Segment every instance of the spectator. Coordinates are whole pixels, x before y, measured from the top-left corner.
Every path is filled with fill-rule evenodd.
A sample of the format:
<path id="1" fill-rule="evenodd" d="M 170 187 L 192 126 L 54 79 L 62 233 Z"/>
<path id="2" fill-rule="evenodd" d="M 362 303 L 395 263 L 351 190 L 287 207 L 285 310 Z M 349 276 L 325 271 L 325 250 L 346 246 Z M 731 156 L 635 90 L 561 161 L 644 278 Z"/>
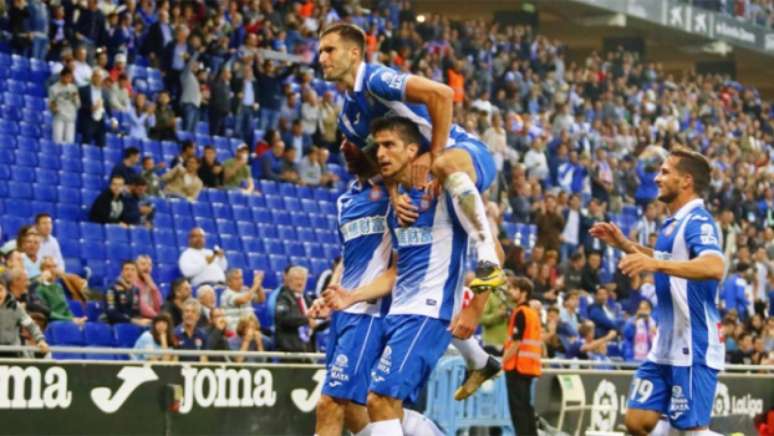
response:
<path id="1" fill-rule="evenodd" d="M 303 129 L 303 125 L 302 120 L 298 119 L 292 122 L 292 126 L 290 132 L 283 136 L 283 141 L 286 147 L 286 153 L 289 148 L 295 150 L 293 162 L 297 164 L 306 151 L 310 149 L 312 145 L 312 141 L 311 136 L 305 133 Z"/>
<path id="2" fill-rule="evenodd" d="M 283 285 L 278 291 L 275 313 L 276 347 L 277 351 L 296 352 L 310 351 L 311 329 L 315 326 L 315 321 L 307 316 L 307 308 L 311 306 L 311 302 L 305 300 L 304 291 L 308 275 L 306 268 L 297 266 L 289 269 Z"/>
<path id="3" fill-rule="evenodd" d="M 219 188 L 223 186 L 223 167 L 217 159 L 216 150 L 211 145 L 205 146 L 203 155 L 198 172 L 199 177 L 202 181 L 204 186 L 210 188 Z"/>
<path id="4" fill-rule="evenodd" d="M 657 204 L 654 202 L 650 202 L 646 207 L 643 215 L 632 229 L 629 238 L 643 246 L 649 246 L 649 237 L 651 234 L 658 233 L 659 225 L 657 217 Z"/>
<path id="5" fill-rule="evenodd" d="M 58 268 L 64 270 L 65 264 L 57 238 L 52 235 L 53 227 L 53 221 L 50 215 L 44 212 L 36 215 L 35 218 L 35 229 L 39 235 L 41 244 L 38 253 L 39 256 L 44 257 L 49 256 L 53 258 Z"/>
<path id="6" fill-rule="evenodd" d="M 547 194 L 544 201 L 540 202 L 534 220 L 537 226 L 537 244 L 542 246 L 547 250 L 554 250 L 558 253 L 561 248 L 560 240 L 560 236 L 564 227 L 564 219 L 557 209 L 556 197 L 552 194 Z"/>
<path id="7" fill-rule="evenodd" d="M 285 181 L 284 176 L 286 176 L 282 173 L 283 163 L 283 159 L 285 148 L 285 144 L 281 141 L 276 141 L 272 146 L 271 151 L 263 154 L 261 161 L 261 178 L 276 181 Z"/>
<path id="8" fill-rule="evenodd" d="M 204 350 L 207 342 L 207 337 L 204 331 L 197 326 L 201 315 L 201 308 L 199 302 L 193 298 L 188 298 L 183 304 L 182 308 L 183 312 L 182 317 L 182 322 L 175 330 L 175 334 L 180 350 Z M 183 362 L 189 362 L 194 361 L 207 362 L 207 356 L 192 356 L 180 356 L 179 360 Z"/>
<path id="9" fill-rule="evenodd" d="M 249 313 L 240 317 L 236 326 L 236 335 L 232 337 L 229 341 L 231 349 L 246 352 L 261 352 L 265 351 L 264 338 L 261 331 L 259 322 L 253 313 Z M 253 357 L 248 359 L 244 356 L 237 356 L 233 359 L 235 363 L 253 362 L 260 362 L 261 360 Z"/>
<path id="10" fill-rule="evenodd" d="M 318 122 L 319 141 L 319 145 L 332 151 L 337 151 L 337 145 L 338 117 L 340 112 L 340 108 L 334 101 L 334 95 L 332 91 L 326 91 L 323 95 L 323 100 L 320 106 L 320 114 Z"/>
<path id="11" fill-rule="evenodd" d="M 50 310 L 50 319 L 56 321 L 71 321 L 80 326 L 87 322 L 87 317 L 74 317 L 66 298 L 64 289 L 57 283 L 57 279 L 64 274 L 57 266 L 53 258 L 48 256 L 43 258 L 41 265 L 41 274 L 35 286 L 35 293 Z"/>
<path id="12" fill-rule="evenodd" d="M 95 200 L 90 210 L 89 219 L 93 222 L 102 224 L 119 223 L 126 225 L 126 221 L 124 213 L 125 205 L 124 192 L 124 179 L 118 175 L 111 178 L 109 187 L 100 194 Z"/>
<path id="13" fill-rule="evenodd" d="M 297 184 L 301 183 L 296 156 L 296 149 L 287 146 L 284 151 L 281 163 L 281 177 L 284 181 Z"/>
<path id="14" fill-rule="evenodd" d="M 204 322 L 199 324 L 208 324 L 211 320 L 211 312 L 217 308 L 216 302 L 217 298 L 215 290 L 211 285 L 203 285 L 198 288 L 196 292 L 196 297 L 202 307 L 202 317 Z"/>
<path id="15" fill-rule="evenodd" d="M 652 155 L 648 158 L 642 159 L 644 157 L 644 153 L 640 160 L 636 166 L 636 172 L 639 179 L 639 184 L 635 195 L 635 199 L 638 205 L 644 209 L 649 203 L 656 199 L 658 191 L 655 180 L 660 163 L 656 163 Z"/>
<path id="16" fill-rule="evenodd" d="M 163 89 L 157 96 L 157 103 L 155 109 L 155 124 L 151 129 L 150 135 L 152 139 L 161 140 L 176 140 L 176 119 L 174 111 L 171 105 L 171 100 L 169 92 Z"/>
<path id="17" fill-rule="evenodd" d="M 195 132 L 197 124 L 199 120 L 199 113 L 202 102 L 202 96 L 200 84 L 198 77 L 200 70 L 203 70 L 203 66 L 200 62 L 200 57 L 204 49 L 201 45 L 197 36 L 191 36 L 191 46 L 197 51 L 190 55 L 180 76 L 181 86 L 181 94 L 180 101 L 183 117 L 183 122 L 182 127 L 184 131 Z"/>
<path id="18" fill-rule="evenodd" d="M 150 329 L 143 332 L 138 338 L 133 348 L 136 350 L 151 351 L 157 351 L 170 350 L 176 348 L 177 340 L 173 333 L 173 329 L 169 315 L 165 313 L 161 313 L 154 316 L 151 320 Z M 131 354 L 132 360 L 167 361 L 176 361 L 176 356 L 169 354 L 157 354 Z"/>
<path id="19" fill-rule="evenodd" d="M 280 111 L 282 104 L 282 83 L 294 72 L 294 67 L 289 67 L 279 72 L 275 68 L 273 61 L 267 59 L 263 63 L 262 70 L 258 72 L 257 79 L 258 98 L 260 110 L 260 117 L 259 128 L 264 131 L 268 129 L 277 129 L 279 121 Z"/>
<path id="20" fill-rule="evenodd" d="M 588 318 L 595 323 L 595 338 L 599 338 L 605 336 L 610 330 L 617 330 L 617 326 L 615 312 L 609 307 L 609 291 L 604 287 L 600 286 L 596 291 L 594 298 L 594 304 L 590 305 L 588 309 Z"/>
<path id="21" fill-rule="evenodd" d="M 109 76 L 105 78 L 104 82 L 106 83 L 105 89 L 111 113 L 116 114 L 128 114 L 132 107 L 131 97 L 129 91 L 130 84 L 128 76 L 125 74 L 121 74 L 115 79 L 111 79 Z"/>
<path id="22" fill-rule="evenodd" d="M 169 12 L 165 9 L 159 8 L 157 16 L 159 17 L 149 28 L 141 48 L 141 52 L 147 55 L 152 65 L 159 68 L 164 50 L 173 39 L 173 30 L 169 22 Z"/>
<path id="23" fill-rule="evenodd" d="M 226 283 L 227 287 L 221 298 L 221 306 L 225 310 L 227 322 L 229 329 L 234 330 L 241 317 L 248 313 L 253 313 L 253 303 L 262 304 L 266 299 L 266 295 L 262 286 L 264 272 L 260 271 L 254 271 L 252 285 L 249 289 L 245 287 L 242 270 L 239 268 L 233 268 L 226 272 Z"/>
<path id="24" fill-rule="evenodd" d="M 134 285 L 138 290 L 139 306 L 140 314 L 143 318 L 154 319 L 161 311 L 161 294 L 152 276 L 152 270 L 153 266 L 151 257 L 148 255 L 140 255 L 135 260 L 138 272 L 137 279 Z"/>
<path id="25" fill-rule="evenodd" d="M 123 150 L 122 155 L 122 161 L 118 162 L 113 168 L 111 172 L 111 178 L 118 176 L 122 178 L 125 182 L 130 182 L 140 175 L 136 169 L 136 167 L 140 160 L 140 151 L 135 147 L 128 147 Z"/>
<path id="26" fill-rule="evenodd" d="M 39 255 L 40 243 L 40 239 L 35 227 L 31 225 L 25 225 L 20 228 L 17 235 L 17 247 L 22 253 L 22 259 L 25 271 L 30 280 L 36 280 L 41 272 L 40 267 L 42 259 Z"/>
<path id="27" fill-rule="evenodd" d="M 562 276 L 564 280 L 564 289 L 570 291 L 580 289 L 584 289 L 583 278 L 583 273 L 584 275 L 586 261 L 582 252 L 576 252 L 571 255 L 569 260 L 564 267 L 562 272 Z"/>
<path id="28" fill-rule="evenodd" d="M 75 34 L 77 39 L 86 43 L 94 47 L 102 46 L 106 40 L 106 24 L 105 17 L 99 8 L 98 0 L 87 0 L 87 7 L 80 10 L 77 21 L 75 24 Z M 85 46 L 80 47 L 85 51 Z"/>
<path id="29" fill-rule="evenodd" d="M 563 217 L 565 224 L 560 236 L 561 245 L 560 255 L 563 262 L 569 259 L 576 251 L 579 245 L 581 238 L 581 213 L 580 209 L 581 205 L 581 198 L 576 194 L 569 196 L 569 203 L 567 208 L 563 212 Z"/>
<path id="30" fill-rule="evenodd" d="M 594 322 L 590 320 L 585 320 L 581 325 L 579 331 L 579 338 L 570 340 L 565 353 L 567 358 L 574 359 L 590 360 L 595 356 L 607 356 L 607 344 L 615 338 L 618 333 L 614 330 L 608 331 L 606 335 L 595 339 L 595 332 L 596 328 Z"/>
<path id="31" fill-rule="evenodd" d="M 184 278 L 179 278 L 172 282 L 170 295 L 162 308 L 162 312 L 169 314 L 173 326 L 179 326 L 183 319 L 183 303 L 191 297 L 192 293 L 192 288 L 189 282 Z"/>
<path id="32" fill-rule="evenodd" d="M 142 170 L 141 177 L 146 183 L 147 194 L 151 196 L 158 196 L 161 192 L 161 188 L 162 180 L 158 173 L 165 165 L 163 162 L 155 163 L 153 157 L 149 155 L 143 157 L 141 166 Z"/>
<path id="33" fill-rule="evenodd" d="M 227 268 L 227 261 L 222 250 L 216 245 L 213 250 L 205 248 L 205 233 L 202 229 L 197 227 L 191 230 L 189 237 L 189 247 L 182 252 L 179 259 L 179 267 L 184 276 L 190 280 L 192 286 L 197 287 L 206 284 L 216 286 L 225 284 L 225 271 Z"/>
<path id="34" fill-rule="evenodd" d="M 634 361 L 641 362 L 645 360 L 653 344 L 656 334 L 656 325 L 654 320 L 651 316 L 652 311 L 652 307 L 650 302 L 646 300 L 641 300 L 635 317 L 629 319 L 623 327 L 624 357 L 627 361 Z"/>
<path id="35" fill-rule="evenodd" d="M 257 102 L 259 90 L 254 74 L 252 62 L 243 62 L 241 72 L 241 77 L 236 77 L 232 79 L 232 89 L 235 96 L 234 107 L 235 105 L 235 128 L 239 137 L 248 144 L 254 144 L 253 132 L 254 118 L 254 113 L 258 106 Z"/>
<path id="36" fill-rule="evenodd" d="M 20 329 L 26 329 L 34 339 L 41 353 L 48 354 L 48 345 L 41 330 L 25 310 L 25 306 L 15 299 L 14 295 L 7 290 L 5 285 L 0 281 L 0 345 L 4 345 L 17 346 L 22 345 L 20 339 Z M 2 357 L 20 357 L 20 353 L 12 352 L 1 352 Z"/>
<path id="37" fill-rule="evenodd" d="M 130 181 L 128 191 L 124 197 L 125 208 L 123 213 L 125 223 L 129 225 L 142 225 L 146 227 L 151 228 L 153 224 L 154 208 L 153 204 L 147 199 L 147 182 L 139 176 L 134 178 Z"/>
<path id="38" fill-rule="evenodd" d="M 148 132 L 152 129 L 155 124 L 155 105 L 152 103 L 147 103 L 145 95 L 141 93 L 135 95 L 134 105 L 130 106 L 127 112 L 127 121 L 129 129 L 129 136 L 140 139 L 148 140 Z"/>
<path id="39" fill-rule="evenodd" d="M 579 335 L 578 330 L 582 319 L 578 311 L 580 300 L 580 293 L 576 290 L 571 290 L 565 295 L 562 307 L 559 309 L 560 329 L 559 334 L 569 337 L 574 337 Z"/>
<path id="40" fill-rule="evenodd" d="M 330 187 L 338 178 L 335 174 L 328 172 L 322 172 L 325 165 L 327 150 L 313 146 L 312 147 L 309 154 L 302 159 L 298 167 L 299 169 L 301 183 L 308 186 L 323 186 Z"/>
<path id="41" fill-rule="evenodd" d="M 169 91 L 175 102 L 180 101 L 181 89 L 181 82 L 183 71 L 188 64 L 191 57 L 188 43 L 189 31 L 188 27 L 182 24 L 178 24 L 175 30 L 174 40 L 167 43 L 160 57 L 162 63 L 161 68 L 164 73 L 164 88 Z"/>
<path id="42" fill-rule="evenodd" d="M 180 154 L 173 159 L 170 163 L 170 168 L 173 168 L 186 161 L 190 157 L 197 157 L 197 147 L 196 143 L 192 140 L 189 139 L 182 142 L 180 146 Z"/>
<path id="43" fill-rule="evenodd" d="M 225 134 L 225 119 L 231 113 L 232 100 L 232 93 L 230 85 L 231 79 L 231 70 L 227 65 L 223 65 L 215 79 L 210 84 L 210 91 L 211 95 L 208 107 L 209 113 L 209 128 L 210 134 L 222 136 Z"/>
<path id="44" fill-rule="evenodd" d="M 104 147 L 106 134 L 105 119 L 106 112 L 109 108 L 106 96 L 101 86 L 103 74 L 101 70 L 98 69 L 93 71 L 90 84 L 83 85 L 79 89 L 81 106 L 78 115 L 78 125 L 77 129 L 80 134 L 84 143 L 94 144 L 100 147 Z"/>
<path id="45" fill-rule="evenodd" d="M 79 109 L 81 105 L 79 90 L 73 83 L 73 73 L 69 68 L 65 68 L 61 71 L 59 80 L 49 88 L 49 107 L 53 115 L 53 128 L 52 139 L 56 144 L 71 143 L 75 143 L 76 123 Z"/>
<path id="46" fill-rule="evenodd" d="M 228 341 L 228 334 L 230 333 L 227 329 L 226 318 L 223 309 L 217 308 L 213 308 L 210 313 L 209 324 L 206 330 L 207 339 L 206 344 L 206 350 L 215 350 L 228 351 L 231 349 Z M 220 356 L 211 356 L 207 359 L 211 362 L 224 362 L 231 361 L 231 358 Z"/>
<path id="47" fill-rule="evenodd" d="M 508 329 L 509 311 L 505 301 L 500 298 L 488 298 L 480 322 L 483 330 L 482 341 L 484 345 L 500 351 L 508 334 Z M 513 276 L 509 277 L 509 293 L 512 293 L 511 289 L 514 285 Z"/>
<path id="48" fill-rule="evenodd" d="M 600 202 L 596 199 L 592 198 L 588 204 L 587 214 L 582 217 L 581 228 L 581 233 L 584 246 L 584 250 L 587 254 L 592 251 L 598 251 L 601 253 L 605 251 L 606 245 L 597 238 L 591 237 L 588 232 L 591 227 L 597 222 L 604 221 L 609 221 L 605 213 L 604 204 Z"/>
<path id="49" fill-rule="evenodd" d="M 50 309 L 39 297 L 34 291 L 30 292 L 30 280 L 25 270 L 21 268 L 14 268 L 6 271 L 4 279 L 9 292 L 17 302 L 22 303 L 26 312 L 44 324 L 48 321 L 50 314 Z"/>
<path id="50" fill-rule="evenodd" d="M 130 322 L 136 325 L 144 327 L 148 326 L 152 320 L 142 317 L 140 312 L 139 295 L 139 291 L 134 284 L 138 281 L 138 272 L 136 264 L 132 261 L 124 261 L 122 264 L 121 274 L 115 282 L 107 291 L 105 295 L 107 320 L 112 324 L 119 323 L 126 323 Z"/>
<path id="51" fill-rule="evenodd" d="M 246 144 L 242 143 L 238 147 L 234 158 L 230 158 L 223 163 L 223 184 L 226 189 L 241 189 L 243 193 L 248 194 L 253 193 L 255 189 L 250 168 L 248 164 L 249 148 Z"/>
<path id="52" fill-rule="evenodd" d="M 12 6 L 8 12 L 8 17 L 9 25 L 12 37 L 11 42 L 15 54 L 26 57 L 28 56 L 32 41 L 32 37 L 29 26 L 29 20 L 30 12 L 26 0 L 13 0 Z"/>
<path id="53" fill-rule="evenodd" d="M 547 158 L 544 149 L 543 141 L 539 139 L 534 139 L 530 149 L 525 155 L 524 160 L 524 164 L 530 177 L 534 177 L 541 182 L 545 181 L 549 175 L 549 170 Z"/>
<path id="54" fill-rule="evenodd" d="M 744 262 L 739 262 L 736 267 L 736 272 L 728 276 L 724 281 L 722 291 L 720 298 L 720 306 L 724 313 L 733 310 L 738 314 L 739 318 L 743 321 L 747 320 L 748 316 L 748 307 L 750 304 L 747 298 L 746 293 L 748 286 L 746 278 L 749 275 L 750 265 Z"/>
<path id="55" fill-rule="evenodd" d="M 304 136 L 308 136 L 311 140 L 316 135 L 319 121 L 321 116 L 321 109 L 317 95 L 314 90 L 310 88 L 305 88 L 302 93 L 301 118 L 302 130 Z"/>
<path id="56" fill-rule="evenodd" d="M 203 183 L 198 174 L 199 164 L 198 157 L 192 156 L 185 159 L 185 167 L 181 164 L 171 168 L 167 173 L 162 176 L 162 179 L 166 184 L 163 192 L 167 195 L 186 199 L 191 202 L 196 202 L 203 186 Z"/>
<path id="57" fill-rule="evenodd" d="M 738 349 L 735 350 L 727 354 L 727 362 L 734 364 L 744 364 L 748 365 L 752 364 L 752 359 L 754 351 L 753 340 L 753 334 L 746 332 L 740 336 L 738 343 Z"/>

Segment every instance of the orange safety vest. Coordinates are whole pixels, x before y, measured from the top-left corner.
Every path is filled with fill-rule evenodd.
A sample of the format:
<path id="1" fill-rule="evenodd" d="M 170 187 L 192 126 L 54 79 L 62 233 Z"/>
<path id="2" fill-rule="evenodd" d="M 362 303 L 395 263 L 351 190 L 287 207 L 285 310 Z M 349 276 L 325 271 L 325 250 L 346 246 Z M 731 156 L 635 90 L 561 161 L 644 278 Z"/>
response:
<path id="1" fill-rule="evenodd" d="M 509 335 L 505 342 L 504 346 L 506 350 L 510 347 L 513 342 L 512 335 L 515 326 L 516 316 L 519 312 L 523 313 L 525 320 L 525 325 L 523 337 L 518 346 L 518 352 L 516 356 L 504 362 L 503 369 L 507 371 L 517 371 L 519 374 L 531 376 L 540 376 L 542 372 L 540 359 L 542 350 L 541 331 L 541 326 L 539 317 L 535 310 L 526 305 L 520 305 L 510 318 L 508 330 Z"/>
<path id="2" fill-rule="evenodd" d="M 462 74 L 458 73 L 452 69 L 447 69 L 449 85 L 453 90 L 454 92 L 453 102 L 458 103 L 463 102 L 464 98 L 464 77 Z"/>

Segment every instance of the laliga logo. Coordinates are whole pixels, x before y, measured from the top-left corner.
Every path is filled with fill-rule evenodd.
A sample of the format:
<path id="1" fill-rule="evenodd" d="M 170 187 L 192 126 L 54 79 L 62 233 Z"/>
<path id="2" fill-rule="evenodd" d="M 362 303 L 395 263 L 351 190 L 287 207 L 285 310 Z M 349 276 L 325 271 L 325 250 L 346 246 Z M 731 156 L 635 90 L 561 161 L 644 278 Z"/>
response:
<path id="1" fill-rule="evenodd" d="M 727 386 L 723 383 L 719 382 L 717 384 L 713 407 L 712 416 L 729 416 L 731 408 L 730 399 Z"/>
<path id="2" fill-rule="evenodd" d="M 619 408 L 619 404 L 617 392 L 615 385 L 604 378 L 599 384 L 593 395 L 593 403 L 591 415 L 591 420 L 589 430 L 611 431 L 615 428 L 616 418 Z"/>
<path id="3" fill-rule="evenodd" d="M 763 400 L 759 398 L 754 398 L 748 393 L 741 397 L 735 396 L 729 392 L 727 385 L 719 381 L 717 384 L 712 413 L 712 416 L 722 417 L 729 416 L 747 416 L 752 418 L 763 412 Z"/>

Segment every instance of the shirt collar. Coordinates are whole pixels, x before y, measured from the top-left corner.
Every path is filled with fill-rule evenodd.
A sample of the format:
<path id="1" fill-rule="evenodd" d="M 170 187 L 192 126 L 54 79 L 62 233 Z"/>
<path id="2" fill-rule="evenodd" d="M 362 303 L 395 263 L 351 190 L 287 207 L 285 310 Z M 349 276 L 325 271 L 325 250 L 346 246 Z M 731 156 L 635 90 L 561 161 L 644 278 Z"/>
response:
<path id="1" fill-rule="evenodd" d="M 694 209 L 698 207 L 704 207 L 704 202 L 701 198 L 697 198 L 690 201 L 681 207 L 673 216 L 674 219 L 679 220 L 683 218 Z"/>
<path id="2" fill-rule="evenodd" d="M 366 62 L 361 62 L 358 69 L 355 80 L 354 87 L 354 92 L 361 92 L 363 89 L 363 85 L 366 66 Z"/>

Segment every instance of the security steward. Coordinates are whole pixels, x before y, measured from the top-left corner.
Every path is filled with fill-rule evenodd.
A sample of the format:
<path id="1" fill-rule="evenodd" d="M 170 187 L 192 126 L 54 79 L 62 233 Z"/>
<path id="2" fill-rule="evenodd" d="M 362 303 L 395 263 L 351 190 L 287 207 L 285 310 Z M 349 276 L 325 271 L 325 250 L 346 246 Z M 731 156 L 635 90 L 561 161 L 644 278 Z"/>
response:
<path id="1" fill-rule="evenodd" d="M 540 317 L 537 312 L 528 305 L 533 288 L 533 284 L 529 279 L 522 277 L 516 277 L 510 293 L 516 304 L 516 308 L 510 316 L 508 329 L 510 333 L 504 344 L 503 367 L 506 377 L 509 405 L 513 426 L 519 436 L 528 436 L 537 435 L 536 417 L 533 404 L 532 387 L 537 377 L 541 376 L 541 355 L 542 349 Z"/>

